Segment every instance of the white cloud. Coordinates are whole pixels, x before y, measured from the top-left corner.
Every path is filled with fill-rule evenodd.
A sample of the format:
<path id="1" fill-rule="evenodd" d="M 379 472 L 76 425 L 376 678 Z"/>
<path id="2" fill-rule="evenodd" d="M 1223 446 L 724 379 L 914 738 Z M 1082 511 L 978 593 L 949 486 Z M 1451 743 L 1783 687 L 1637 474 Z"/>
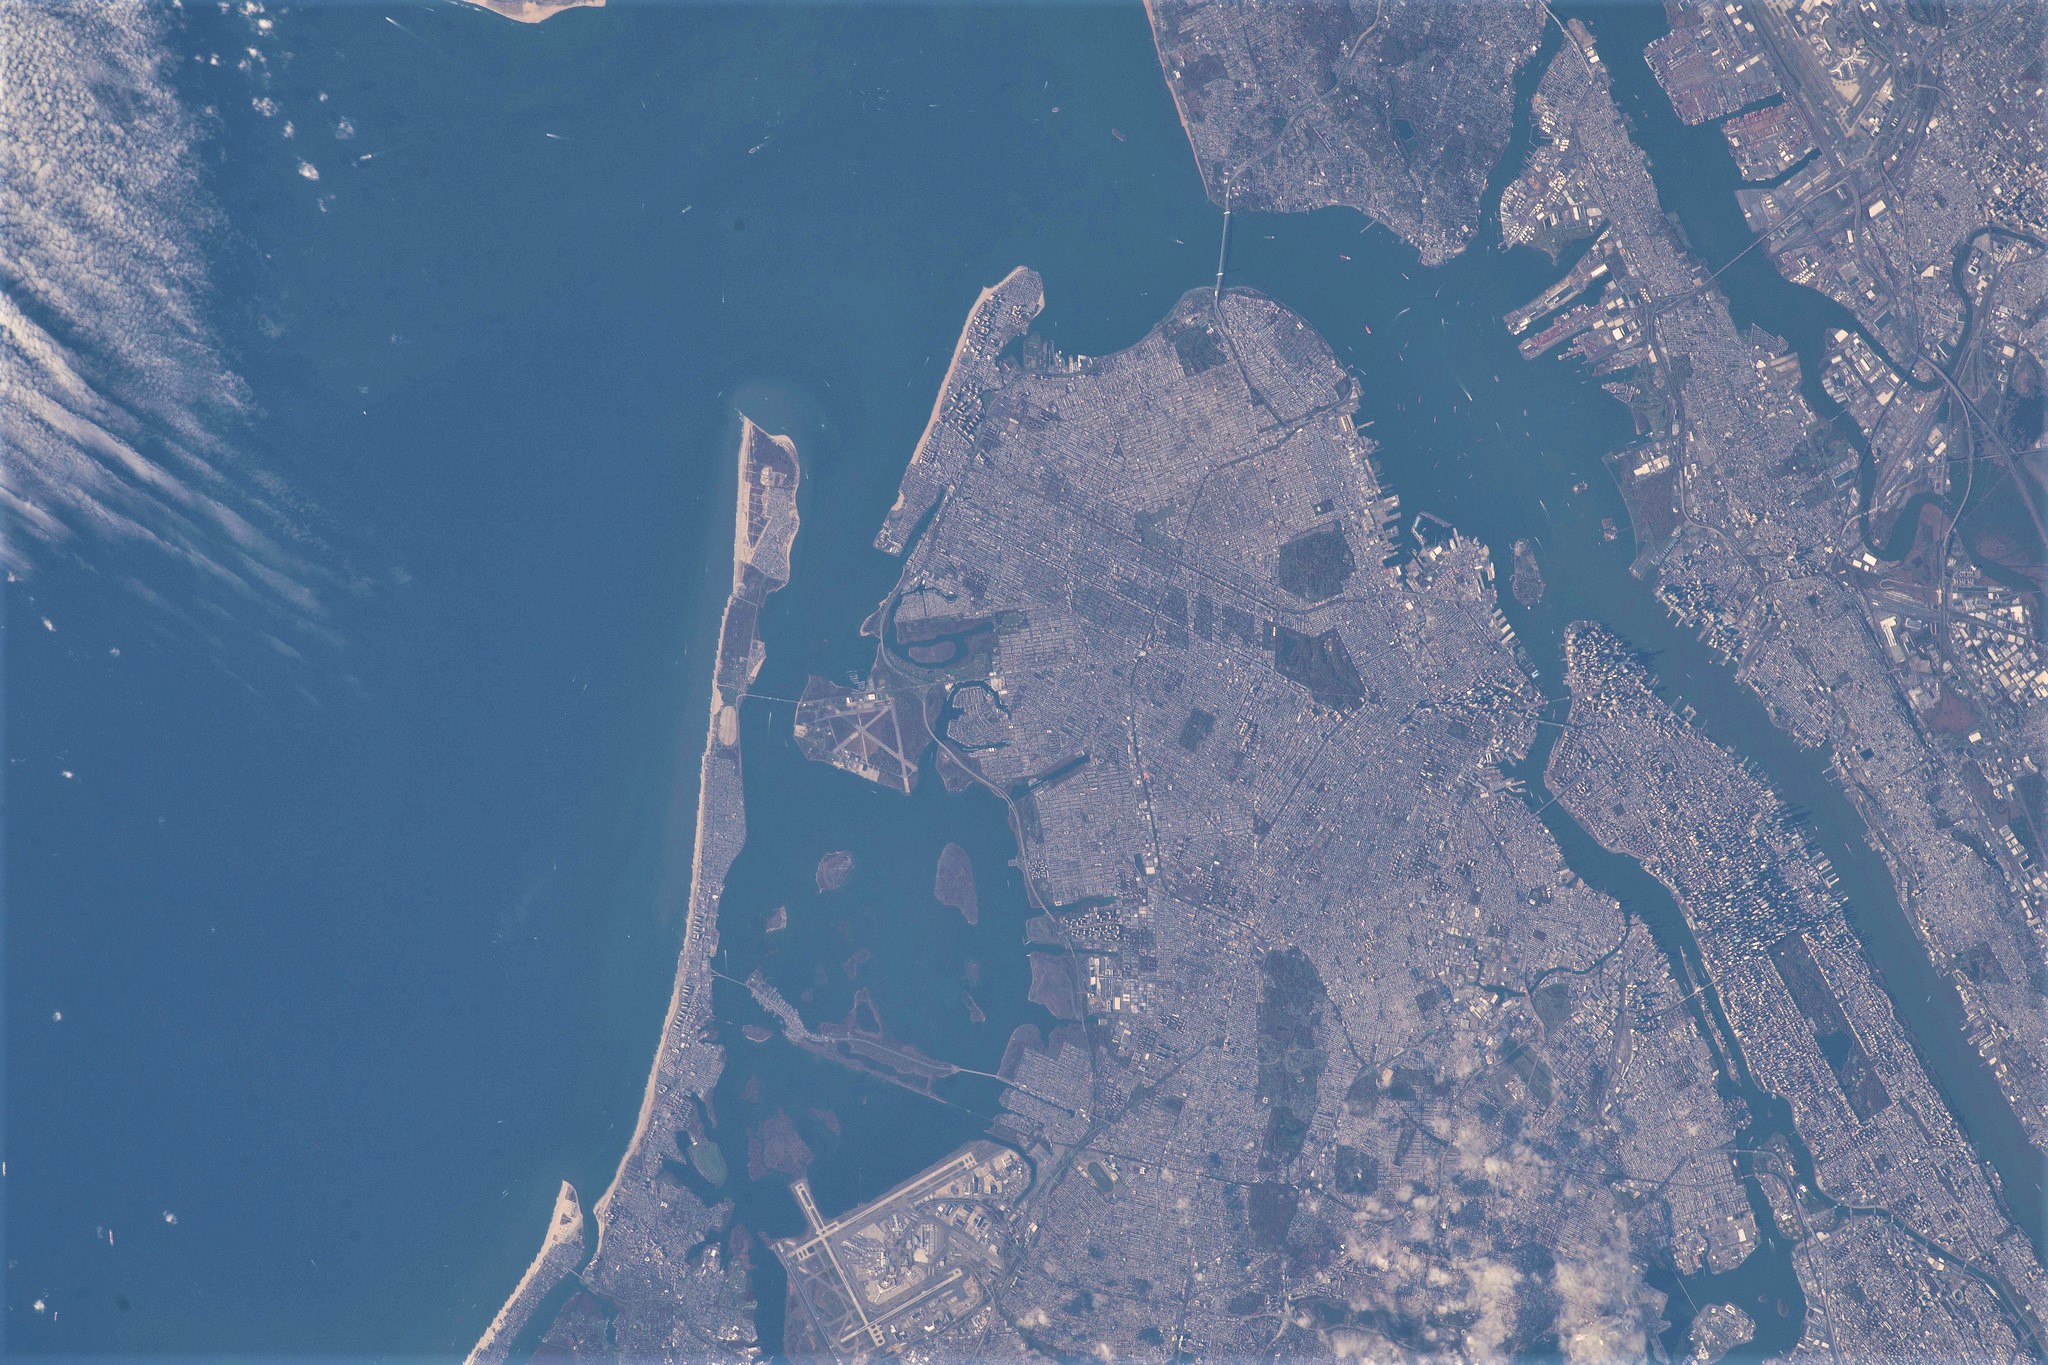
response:
<path id="1" fill-rule="evenodd" d="M 1645 1324 L 1650 1295 L 1642 1283 L 1640 1272 L 1627 1255 L 1627 1236 L 1618 1226 L 1612 1239 L 1560 1256 L 1555 1273 L 1555 1288 L 1561 1302 L 1556 1330 L 1565 1358 L 1575 1365 L 1587 1362 L 1644 1360 L 1648 1344 Z"/>
<path id="2" fill-rule="evenodd" d="M 197 128 L 169 83 L 174 12 L 148 3 L 22 3 L 0 0 L 0 200 L 7 255 L 0 262 L 0 513 L 6 516 L 0 563 L 18 575 L 59 554 L 107 569 L 107 582 L 132 582 L 146 599 L 175 600 L 268 632 L 282 619 L 317 631 L 333 576 L 323 565 L 326 553 L 281 479 L 237 454 L 252 417 L 247 389 L 230 370 L 207 316 L 213 302 L 205 248 L 221 235 L 221 220 L 194 169 Z M 155 557 L 114 568 L 101 561 L 138 547 Z"/>

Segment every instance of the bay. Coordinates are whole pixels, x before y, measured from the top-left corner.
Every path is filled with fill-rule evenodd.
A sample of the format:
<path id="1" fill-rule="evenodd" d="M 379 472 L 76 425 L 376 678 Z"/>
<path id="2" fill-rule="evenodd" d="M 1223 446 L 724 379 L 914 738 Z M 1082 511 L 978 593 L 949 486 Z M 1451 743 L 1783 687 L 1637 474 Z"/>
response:
<path id="1" fill-rule="evenodd" d="M 9 633 L 8 1042 L 10 1301 L 43 1294 L 62 1317 L 14 1315 L 21 1349 L 381 1353 L 465 1349 L 530 1258 L 558 1178 L 596 1198 L 632 1125 L 677 951 L 710 652 L 727 572 L 737 412 L 796 438 L 806 470 L 794 579 L 764 613 L 764 699 L 866 667 L 873 643 L 855 635 L 898 567 L 870 546 L 974 293 L 1021 263 L 1046 277 L 1044 329 L 1063 351 L 1099 354 L 1136 341 L 1181 293 L 1212 278 L 1220 214 L 1205 200 L 1137 6 L 766 8 L 626 3 L 522 28 L 463 8 L 310 6 L 278 19 L 288 49 L 264 87 L 300 131 L 249 114 L 243 77 L 194 64 L 187 94 L 221 109 L 211 179 L 234 230 L 218 244 L 221 324 L 262 415 L 249 441 L 328 516 L 356 586 L 329 604 L 335 641 L 288 662 L 230 631 L 206 646 L 74 568 L 7 588 L 11 621 L 50 615 L 60 630 Z M 1520 360 L 1498 317 L 1556 276 L 1543 257 L 1478 248 L 1434 273 L 1353 213 L 1235 219 L 1229 274 L 1308 316 L 1360 375 L 1384 473 L 1409 513 L 1431 511 L 1495 546 L 1535 540 L 1552 592 L 1531 612 L 1503 601 L 1553 696 L 1562 624 L 1589 615 L 1656 653 L 1667 693 L 1814 811 L 1890 980 L 1939 995 L 1838 792 L 1626 572 L 1632 547 L 1598 532 L 1626 515 L 1600 457 L 1630 438 L 1625 411 L 1576 370 Z M 1023 1001 L 1022 902 L 997 809 L 926 789 L 906 799 L 799 760 L 785 703 L 761 700 L 746 717 L 751 842 L 733 871 L 722 929 L 732 976 L 759 966 L 821 1023 L 866 985 L 891 1031 L 949 1062 L 991 1071 L 1011 1025 L 1046 1020 Z M 959 1076 L 927 1099 L 732 1030 L 717 1110 L 742 1219 L 764 1236 L 795 1230 L 781 1172 L 747 1173 L 748 1126 L 781 1110 L 800 1120 L 827 1215 L 877 1194 L 980 1130 L 996 1099 L 987 1082 Z M 1971 1135 L 2021 1165 L 1936 1003 L 1904 1011 Z M 950 840 L 974 855 L 982 920 L 968 927 L 929 897 L 936 849 Z M 1685 958 L 1668 900 L 1620 867 L 1604 882 Z M 852 850 L 854 880 L 825 897 L 810 882 L 819 855 Z M 233 49 L 232 20 L 204 12 L 189 20 L 192 50 Z M 760 1255 L 765 1336 L 780 1334 L 771 1263 Z M 754 1018 L 737 987 L 719 987 L 733 1024 Z M 781 944 L 762 932 L 774 905 L 792 916 Z M 1784 1296 L 1779 1268 L 1742 1294 Z"/>

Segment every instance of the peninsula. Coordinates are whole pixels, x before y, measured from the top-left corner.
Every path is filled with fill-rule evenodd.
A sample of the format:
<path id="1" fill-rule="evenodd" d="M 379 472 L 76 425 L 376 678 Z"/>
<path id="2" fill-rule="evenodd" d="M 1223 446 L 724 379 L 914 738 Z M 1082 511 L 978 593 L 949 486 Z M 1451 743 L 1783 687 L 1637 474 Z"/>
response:
<path id="1" fill-rule="evenodd" d="M 509 1359 L 517 1334 L 528 1324 L 542 1300 L 579 1267 L 586 1249 L 584 1214 L 574 1187 L 565 1180 L 560 1187 L 541 1249 L 490 1326 L 466 1357 L 465 1365 L 499 1365 Z"/>
<path id="2" fill-rule="evenodd" d="M 521 23 L 538 24 L 570 9 L 589 7 L 602 7 L 606 0 L 462 0 L 463 3 L 484 9 Z"/>
<path id="3" fill-rule="evenodd" d="M 994 1138 L 1024 1163 L 970 1146 L 878 1200 L 772 1247 L 790 1272 L 789 1340 L 844 1361 L 913 1347 L 933 1358 L 1236 1358 L 1572 1350 L 1642 1355 L 1666 1304 L 1646 1268 L 1674 1258 L 1734 1265 L 1758 1232 L 1724 1148 L 1734 1124 L 1701 1035 L 1661 1006 L 1683 994 L 1643 929 L 1575 876 L 1504 768 L 1528 755 L 1543 707 L 1502 615 L 1490 550 L 1466 537 L 1408 537 L 1353 416 L 1358 384 L 1300 317 L 1248 290 L 1193 291 L 1132 348 L 1103 358 L 1058 355 L 1029 329 L 1044 300 L 1039 277 L 1020 269 L 977 299 L 877 545 L 905 559 L 900 579 L 866 627 L 879 640 L 872 674 L 845 694 L 933 720 L 932 761 L 951 788 L 978 784 L 1006 803 L 1043 941 L 1072 969 L 1070 1026 L 1012 1049 Z M 851 723 L 813 757 L 902 790 L 916 769 L 875 764 Z"/>
<path id="4" fill-rule="evenodd" d="M 683 938 L 669 1009 L 632 1137 L 611 1184 L 595 1206 L 596 1248 L 580 1275 L 592 1295 L 602 1296 L 606 1333 L 619 1351 L 635 1356 L 682 1352 L 698 1356 L 745 1356 L 753 1347 L 754 1331 L 747 1284 L 723 1244 L 729 1208 L 703 1197 L 724 1180 L 725 1166 L 709 1128 L 706 1100 L 724 1065 L 723 1048 L 711 1037 L 711 963 L 717 951 L 717 912 L 727 872 L 746 838 L 746 822 L 740 764 L 740 707 L 765 658 L 757 621 L 767 597 L 790 581 L 790 554 L 799 526 L 797 495 L 801 473 L 795 444 L 786 436 L 769 434 L 743 415 L 739 442 L 732 584 L 721 622 L 700 771 L 694 857 Z M 703 1185 L 679 1180 L 674 1153 L 687 1150 Z M 524 1322 L 496 1323 L 478 1349 L 517 1334 Z M 568 1336 L 574 1325 L 566 1311 L 558 1329 Z M 536 1304 L 514 1297 L 529 1315 Z"/>

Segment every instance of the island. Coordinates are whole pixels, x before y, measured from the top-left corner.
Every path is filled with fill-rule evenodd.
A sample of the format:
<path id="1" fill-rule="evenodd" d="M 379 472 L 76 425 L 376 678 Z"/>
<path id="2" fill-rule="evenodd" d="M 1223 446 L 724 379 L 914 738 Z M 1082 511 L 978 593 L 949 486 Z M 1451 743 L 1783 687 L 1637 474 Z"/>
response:
<path id="1" fill-rule="evenodd" d="M 968 925 L 979 924 L 979 906 L 973 862 L 967 851 L 956 844 L 948 843 L 942 850 L 935 870 L 934 897 L 940 904 L 958 913 Z"/>
<path id="2" fill-rule="evenodd" d="M 1822 853 L 1808 812 L 1747 778 L 1738 759 L 1642 730 L 1589 757 L 1596 729 L 1576 726 L 1557 753 L 1578 793 L 1558 793 L 1602 842 L 1636 855 L 1684 904 L 1736 1039 L 1746 1036 L 1763 1090 L 1790 1105 L 1781 1174 L 1806 1205 L 1883 1211 L 1799 1252 L 1808 1347 L 1880 1354 L 1907 1329 L 1932 1352 L 2003 1340 L 2038 1355 L 2044 1323 L 2042 1186 L 2048 1115 L 2043 906 L 2038 793 L 2039 581 L 1971 542 L 1969 485 L 1988 458 L 2014 455 L 2006 389 L 2028 382 L 2014 327 L 2048 295 L 2048 268 L 2031 231 L 1998 227 L 2002 178 L 2048 189 L 2048 172 L 2016 164 L 2012 132 L 1985 123 L 2026 70 L 2003 41 L 2004 12 L 1969 30 L 1901 22 L 1894 37 L 1754 6 L 1700 7 L 1649 46 L 1647 65 L 1683 123 L 1706 125 L 1757 99 L 1813 142 L 1807 172 L 1742 200 L 1777 268 L 1749 281 L 1829 320 L 1805 346 L 1735 321 L 1731 300 L 1663 210 L 1668 185 L 1632 138 L 1615 93 L 1620 80 L 1583 23 L 1572 21 L 1533 98 L 1539 144 L 1500 202 L 1503 242 L 1582 251 L 1560 282 L 1505 319 L 1530 357 L 1561 345 L 1631 408 L 1641 440 L 1612 458 L 1636 524 L 1636 574 L 1760 705 L 1762 726 L 1826 756 L 1825 779 L 1801 791 L 1860 836 Z M 1629 651 L 1590 627 L 1570 633 L 1575 716 L 1620 685 L 1651 715 L 1663 704 L 1625 662 Z M 1985 108 L 1938 115 L 1928 87 L 1901 106 L 1889 80 L 1823 78 L 1828 71 L 1977 72 Z M 1921 1284 L 1909 1245 L 1977 1247 L 1933 1254 L 1937 1280 Z M 1967 165 L 1950 148 L 1949 122 L 1967 127 L 1985 154 Z M 1729 937 L 1722 903 L 1748 895 L 1746 943 Z M 1898 1257 L 1902 1268 L 1880 1292 L 1840 1293 Z M 2033 518 L 2030 476 L 2014 475 L 2007 513 Z M 1752 836 L 1790 818 L 1805 832 L 1758 846 Z M 1805 177 L 1814 183 L 1798 214 L 1776 199 Z M 1896 164 L 1911 156 L 1918 192 L 1899 195 Z M 1835 1155 L 1853 1147 L 1875 1164 L 1852 1174 Z M 1748 889 L 1710 883 L 1735 867 L 1751 870 Z M 1691 739 L 1684 717 L 1656 724 Z"/>
<path id="3" fill-rule="evenodd" d="M 1807 840 L 1800 817 L 1752 771 L 1662 702 L 1641 660 L 1608 630 L 1577 622 L 1565 639 L 1573 722 L 1552 752 L 1547 780 L 1559 799 L 1604 844 L 1632 855 L 1675 894 L 1697 949 L 1698 978 L 1718 1050 L 1745 1091 L 1785 1099 L 1790 1122 L 1772 1120 L 1759 1102 L 1749 1137 L 1762 1151 L 1753 1176 L 1777 1187 L 1774 1199 L 1810 1302 L 1804 1345 L 1861 1359 L 1909 1336 L 1929 1358 L 2040 1356 L 2048 1281 L 2026 1236 L 2001 1205 L 1996 1178 L 1979 1162 L 1918 1061 L 1851 928 L 1830 862 Z"/>

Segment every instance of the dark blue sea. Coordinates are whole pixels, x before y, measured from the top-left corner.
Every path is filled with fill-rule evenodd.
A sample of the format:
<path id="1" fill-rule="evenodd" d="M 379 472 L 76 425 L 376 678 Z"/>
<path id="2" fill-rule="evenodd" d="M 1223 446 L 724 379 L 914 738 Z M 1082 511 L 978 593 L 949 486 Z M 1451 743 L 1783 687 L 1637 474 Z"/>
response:
<path id="1" fill-rule="evenodd" d="M 234 439 L 322 528 L 303 552 L 331 572 L 317 628 L 295 630 L 227 608 L 173 614 L 127 579 L 176 604 L 189 584 L 129 549 L 85 547 L 6 587 L 6 1348 L 15 1354 L 459 1354 L 476 1338 L 535 1250 L 559 1179 L 599 1195 L 634 1123 L 678 949 L 711 648 L 728 578 L 737 414 L 796 438 L 806 479 L 793 582 L 764 615 L 769 698 L 869 661 L 856 627 L 894 581 L 895 563 L 870 546 L 975 292 L 1023 263 L 1046 278 L 1045 331 L 1069 353 L 1123 347 L 1215 270 L 1220 213 L 1206 202 L 1137 6 L 743 7 L 616 3 L 526 27 L 458 6 L 323 4 L 277 10 L 257 108 L 236 63 L 180 62 L 180 92 L 206 118 L 213 322 L 251 400 Z M 1439 512 L 1494 543 L 1539 540 L 1552 593 L 1534 614 L 1508 607 L 1553 691 L 1556 631 L 1590 614 L 1679 665 L 1665 681 L 1809 809 L 1848 876 L 1876 877 L 1840 795 L 1625 572 L 1633 546 L 1600 539 L 1600 517 L 1627 518 L 1599 457 L 1630 439 L 1626 413 L 1573 369 L 1520 363 L 1498 317 L 1555 278 L 1544 258 L 1479 249 L 1433 274 L 1388 235 L 1342 212 L 1234 222 L 1232 277 L 1301 310 L 1361 372 L 1387 478 L 1412 509 Z M 992 1070 L 1011 1026 L 1044 1018 L 1023 1000 L 1022 905 L 998 811 L 928 789 L 907 800 L 795 758 L 787 708 L 765 700 L 747 718 L 752 843 L 735 869 L 723 927 L 735 969 L 761 965 L 815 1022 L 844 1015 L 856 974 L 894 1033 L 947 1061 Z M 745 1123 L 799 1093 L 834 1112 L 806 1131 L 827 1213 L 879 1192 L 981 1130 L 994 1097 L 970 1081 L 932 1101 L 802 1060 L 780 1045 L 732 1055 L 720 1132 L 744 1214 L 771 1233 L 796 1216 L 778 1178 L 747 1178 Z M 971 929 L 930 900 L 933 859 L 948 840 L 974 854 L 983 915 Z M 192 8 L 174 26 L 184 56 L 237 51 L 248 16 Z M 817 903 L 809 869 L 840 847 L 857 857 L 843 900 Z M 1961 1058 L 1939 1081 L 1988 1116 L 1981 1081 Z M 787 904 L 792 937 L 769 946 L 760 919 Z M 1657 891 L 1614 887 L 1641 914 Z"/>
<path id="2" fill-rule="evenodd" d="M 796 593 L 770 648 L 815 667 L 854 667 L 853 630 L 894 578 L 889 559 L 868 548 L 975 292 L 1023 261 L 1045 272 L 1059 343 L 1097 352 L 1135 341 L 1174 297 L 1214 269 L 1214 230 L 1136 6 L 1023 10 L 616 5 L 528 27 L 458 6 L 345 5 L 277 9 L 263 117 L 234 65 L 186 67 L 184 97 L 213 109 L 205 172 L 226 224 L 211 239 L 218 325 L 257 414 L 236 440 L 317 509 L 342 587 L 329 594 L 324 640 L 286 634 L 297 660 L 230 620 L 180 621 L 112 585 L 117 572 L 163 572 L 131 551 L 89 549 L 7 588 L 7 1347 L 13 1352 L 394 1353 L 466 1350 L 535 1251 L 557 1179 L 600 1193 L 632 1125 L 670 984 L 684 899 L 712 633 L 728 574 L 737 410 L 798 439 L 807 481 Z M 176 30 L 189 53 L 235 52 L 248 36 L 242 18 L 194 8 Z"/>

